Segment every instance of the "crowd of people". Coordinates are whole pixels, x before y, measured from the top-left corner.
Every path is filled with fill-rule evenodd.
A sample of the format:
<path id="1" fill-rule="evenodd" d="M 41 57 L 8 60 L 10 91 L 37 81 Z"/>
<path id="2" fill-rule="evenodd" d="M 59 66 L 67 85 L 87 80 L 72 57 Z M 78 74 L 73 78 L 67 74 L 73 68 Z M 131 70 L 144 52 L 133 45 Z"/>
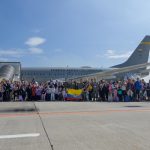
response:
<path id="1" fill-rule="evenodd" d="M 79 81 L 81 82 L 70 81 L 66 82 L 50 81 L 43 83 L 20 81 L 21 82 L 2 81 L 0 84 L 0 100 L 3 101 L 42 101 L 65 101 L 67 96 L 67 89 L 82 89 L 81 100 L 84 101 L 104 101 L 113 102 L 134 101 L 149 101 L 150 99 L 150 82 L 146 83 L 143 79 L 141 81 L 138 77 L 136 80 L 130 79 L 119 81 L 108 81 L 102 80 L 98 82 L 94 80 L 88 81 Z"/>

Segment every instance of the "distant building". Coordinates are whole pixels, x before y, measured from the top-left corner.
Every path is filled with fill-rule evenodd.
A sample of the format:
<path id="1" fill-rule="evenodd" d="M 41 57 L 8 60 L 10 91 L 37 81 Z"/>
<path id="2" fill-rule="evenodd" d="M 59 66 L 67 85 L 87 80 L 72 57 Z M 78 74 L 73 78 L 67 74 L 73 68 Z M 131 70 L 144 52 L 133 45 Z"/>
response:
<path id="1" fill-rule="evenodd" d="M 80 68 L 62 67 L 53 67 L 41 68 L 39 67 L 35 68 L 31 67 L 27 68 L 21 68 L 21 63 L 19 62 L 0 62 L 0 80 L 4 79 L 8 80 L 19 81 L 17 80 L 34 81 L 32 80 L 40 82 L 45 81 L 54 80 L 58 79 L 59 80 L 65 80 L 67 79 L 81 76 L 98 72 L 102 71 L 102 69 L 93 68 L 86 66 Z"/>
<path id="2" fill-rule="evenodd" d="M 61 79 L 64 80 L 70 78 L 76 77 L 89 74 L 99 72 L 103 70 L 100 69 L 87 67 L 77 68 L 63 67 L 65 68 L 61 67 L 52 67 L 48 68 L 22 68 L 21 72 L 21 76 L 22 80 L 25 80 L 30 81 L 34 79 L 36 81 L 47 81 L 51 79 L 53 80 L 57 79 Z"/>

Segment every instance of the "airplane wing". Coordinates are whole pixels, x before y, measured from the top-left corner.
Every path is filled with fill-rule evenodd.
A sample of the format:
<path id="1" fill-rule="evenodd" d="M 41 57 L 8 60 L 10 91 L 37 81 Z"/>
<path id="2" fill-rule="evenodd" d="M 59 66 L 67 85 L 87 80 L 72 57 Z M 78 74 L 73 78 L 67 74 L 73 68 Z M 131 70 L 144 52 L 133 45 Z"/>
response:
<path id="1" fill-rule="evenodd" d="M 144 68 L 145 67 L 150 66 L 150 63 L 146 63 L 142 64 L 134 65 L 130 66 L 121 68 L 115 68 L 111 70 L 104 71 L 95 73 L 82 76 L 74 78 L 72 78 L 72 80 L 77 81 L 82 80 L 80 79 L 84 80 L 88 79 L 89 81 L 89 79 L 100 78 L 105 79 L 103 78 L 114 76 L 116 74 L 127 72 L 128 72 Z"/>

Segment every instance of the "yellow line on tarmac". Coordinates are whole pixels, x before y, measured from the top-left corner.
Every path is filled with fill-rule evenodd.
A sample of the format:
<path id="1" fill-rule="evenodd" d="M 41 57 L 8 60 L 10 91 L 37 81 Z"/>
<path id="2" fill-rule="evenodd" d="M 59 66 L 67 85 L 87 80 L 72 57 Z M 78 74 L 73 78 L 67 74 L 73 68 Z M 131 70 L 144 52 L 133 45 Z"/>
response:
<path id="1" fill-rule="evenodd" d="M 63 115 L 82 115 L 87 114 L 91 115 L 96 114 L 103 114 L 117 112 L 150 112 L 150 109 L 112 109 L 108 110 L 97 110 L 91 111 L 93 110 L 89 111 L 74 111 L 58 112 L 40 112 L 38 113 L 42 116 L 48 116 Z M 11 117 L 24 117 L 37 116 L 37 113 L 35 112 L 31 113 L 4 113 L 0 114 L 0 118 Z"/>

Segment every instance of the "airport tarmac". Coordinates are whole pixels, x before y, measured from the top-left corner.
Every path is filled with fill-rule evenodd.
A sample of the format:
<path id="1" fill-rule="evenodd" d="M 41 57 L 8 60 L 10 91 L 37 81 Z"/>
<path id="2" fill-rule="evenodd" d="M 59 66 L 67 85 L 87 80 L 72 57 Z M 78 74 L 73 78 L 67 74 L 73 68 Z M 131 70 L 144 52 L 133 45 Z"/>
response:
<path id="1" fill-rule="evenodd" d="M 150 102 L 118 103 L 85 102 L 6 102 L 8 103 L 2 102 L 0 104 L 0 150 L 149 150 L 150 148 Z"/>

